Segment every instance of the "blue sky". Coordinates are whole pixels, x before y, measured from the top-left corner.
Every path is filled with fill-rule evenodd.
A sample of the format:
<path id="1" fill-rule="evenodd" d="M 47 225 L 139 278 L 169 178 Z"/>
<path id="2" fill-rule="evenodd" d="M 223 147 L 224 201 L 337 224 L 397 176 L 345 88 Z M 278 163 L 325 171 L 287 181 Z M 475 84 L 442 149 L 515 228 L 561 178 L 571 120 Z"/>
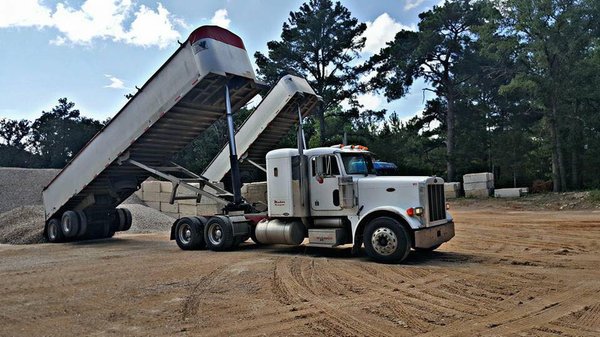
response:
<path id="1" fill-rule="evenodd" d="M 0 118 L 32 120 L 40 116 L 42 110 L 50 110 L 60 97 L 68 97 L 85 116 L 102 120 L 114 116 L 126 101 L 124 95 L 135 91 L 134 87 L 142 85 L 177 48 L 177 40 L 184 41 L 192 30 L 204 24 L 216 24 L 231 30 L 243 39 L 251 59 L 255 51 L 266 52 L 266 42 L 279 38 L 283 22 L 287 20 L 290 11 L 296 11 L 304 1 L 254 0 L 151 1 L 147 0 L 0 0 Z M 342 2 L 359 20 L 368 24 L 367 43 L 363 56 L 367 57 L 380 48 L 400 29 L 415 29 L 419 13 L 437 4 L 440 0 L 350 0 Z M 372 93 L 361 96 L 360 101 L 368 108 L 386 108 L 406 119 L 420 112 L 424 108 L 422 81 L 417 83 L 406 98 L 389 103 L 380 95 Z"/>

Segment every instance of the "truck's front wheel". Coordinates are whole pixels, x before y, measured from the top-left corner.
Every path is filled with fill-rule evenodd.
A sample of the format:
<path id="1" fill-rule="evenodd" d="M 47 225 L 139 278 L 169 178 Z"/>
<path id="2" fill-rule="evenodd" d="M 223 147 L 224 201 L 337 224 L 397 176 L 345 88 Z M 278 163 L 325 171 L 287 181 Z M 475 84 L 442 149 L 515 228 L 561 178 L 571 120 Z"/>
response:
<path id="1" fill-rule="evenodd" d="M 402 226 L 400 222 L 393 218 L 387 217 L 379 217 L 370 221 L 365 228 L 364 234 L 363 238 L 366 252 L 375 261 L 387 263 L 403 261 L 409 254 L 411 246 L 411 240 L 408 231 Z"/>

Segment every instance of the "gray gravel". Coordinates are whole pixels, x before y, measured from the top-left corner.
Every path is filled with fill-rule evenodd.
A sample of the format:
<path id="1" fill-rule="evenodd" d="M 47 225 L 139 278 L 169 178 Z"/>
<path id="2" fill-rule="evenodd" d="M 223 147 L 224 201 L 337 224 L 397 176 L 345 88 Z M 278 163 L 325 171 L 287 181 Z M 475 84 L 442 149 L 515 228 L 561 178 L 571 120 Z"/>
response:
<path id="1" fill-rule="evenodd" d="M 176 219 L 172 217 L 152 208 L 143 205 L 135 204 L 124 204 L 118 207 L 128 208 L 131 212 L 133 221 L 130 230 L 123 233 L 141 233 L 162 232 L 166 232 L 170 231 L 171 226 Z"/>
<path id="2" fill-rule="evenodd" d="M 60 171 L 55 169 L 33 169 L 11 168 L 0 168 L 0 244 L 31 244 L 47 242 L 43 236 L 44 220 L 44 213 L 41 196 L 42 190 L 54 177 Z M 132 227 L 127 233 L 137 233 L 168 232 L 175 219 L 147 206 L 136 196 L 132 194 L 120 207 L 128 208 L 131 212 L 133 220 Z"/>
<path id="3" fill-rule="evenodd" d="M 17 244 L 30 244 L 47 242 L 43 234 L 44 222 L 44 212 L 43 207 L 39 205 L 29 206 L 18 207 L 6 212 L 0 214 L 0 243 Z"/>
<path id="4" fill-rule="evenodd" d="M 30 205 L 38 205 L 42 204 L 42 190 L 56 175 L 61 170 L 55 169 L 35 169 L 13 168 L 0 168 L 0 213 L 8 211 L 21 206 Z"/>

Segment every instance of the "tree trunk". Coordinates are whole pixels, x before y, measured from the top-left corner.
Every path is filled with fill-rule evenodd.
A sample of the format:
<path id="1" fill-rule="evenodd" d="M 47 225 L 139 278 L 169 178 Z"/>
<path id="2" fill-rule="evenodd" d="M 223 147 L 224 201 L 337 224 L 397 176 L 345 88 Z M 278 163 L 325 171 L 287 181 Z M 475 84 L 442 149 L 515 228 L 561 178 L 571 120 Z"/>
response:
<path id="1" fill-rule="evenodd" d="M 321 105 L 318 109 L 320 132 L 320 146 L 324 146 L 325 145 L 326 137 L 325 139 L 326 132 L 326 128 L 324 114 L 324 109 Z"/>
<path id="2" fill-rule="evenodd" d="M 448 182 L 453 182 L 455 178 L 454 151 L 455 143 L 454 145 L 455 140 L 454 127 L 455 129 L 454 108 L 454 98 L 452 94 L 446 94 L 447 104 L 447 108 L 446 121 L 447 127 L 446 152 L 447 176 Z"/>
<path id="3" fill-rule="evenodd" d="M 560 192 L 561 190 L 560 177 L 558 159 L 558 155 L 556 143 L 556 123 L 553 117 L 549 118 L 550 128 L 550 132 L 552 147 L 551 145 L 552 151 L 552 168 L 553 192 Z"/>
<path id="4" fill-rule="evenodd" d="M 550 123 L 550 131 L 552 146 L 552 157 L 553 165 L 552 169 L 553 179 L 553 191 L 558 192 L 566 190 L 566 168 L 565 168 L 560 137 L 558 130 L 557 114 L 556 107 L 556 99 L 552 99 L 551 114 L 549 121 Z"/>
<path id="5" fill-rule="evenodd" d="M 579 168 L 579 152 L 581 148 L 580 144 L 579 137 L 581 131 L 585 132 L 585 130 L 579 130 L 578 126 L 579 122 L 574 120 L 571 124 L 570 140 L 571 156 L 571 185 L 573 189 L 580 189 Z M 578 116 L 578 104 L 576 101 L 574 104 L 574 111 L 573 116 Z"/>

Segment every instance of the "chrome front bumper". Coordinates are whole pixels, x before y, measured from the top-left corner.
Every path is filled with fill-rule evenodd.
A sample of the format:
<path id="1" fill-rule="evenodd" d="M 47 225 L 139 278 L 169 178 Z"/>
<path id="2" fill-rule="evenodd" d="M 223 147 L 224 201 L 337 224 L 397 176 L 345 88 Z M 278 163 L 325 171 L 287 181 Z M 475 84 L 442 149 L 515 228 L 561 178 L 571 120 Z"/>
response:
<path id="1" fill-rule="evenodd" d="M 414 248 L 429 248 L 443 243 L 448 241 L 455 236 L 454 224 L 452 220 L 444 224 L 422 229 L 416 230 L 414 232 Z"/>

